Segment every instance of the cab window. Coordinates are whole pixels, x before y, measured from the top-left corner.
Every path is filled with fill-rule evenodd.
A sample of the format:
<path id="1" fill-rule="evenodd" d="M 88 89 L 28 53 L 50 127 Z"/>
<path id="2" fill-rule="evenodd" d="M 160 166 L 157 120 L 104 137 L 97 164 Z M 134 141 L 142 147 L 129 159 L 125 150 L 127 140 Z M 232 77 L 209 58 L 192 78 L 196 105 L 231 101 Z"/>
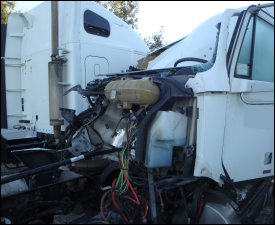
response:
<path id="1" fill-rule="evenodd" d="M 235 77 L 270 82 L 274 82 L 274 26 L 262 19 L 256 16 L 251 18 L 246 30 L 246 32 L 239 55 L 237 63 L 235 70 Z"/>
<path id="2" fill-rule="evenodd" d="M 108 37 L 110 34 L 110 25 L 108 21 L 104 18 L 97 14 L 89 10 L 86 10 L 84 13 L 84 28 L 86 31 L 87 32 L 91 34 L 100 36 L 104 37 Z"/>

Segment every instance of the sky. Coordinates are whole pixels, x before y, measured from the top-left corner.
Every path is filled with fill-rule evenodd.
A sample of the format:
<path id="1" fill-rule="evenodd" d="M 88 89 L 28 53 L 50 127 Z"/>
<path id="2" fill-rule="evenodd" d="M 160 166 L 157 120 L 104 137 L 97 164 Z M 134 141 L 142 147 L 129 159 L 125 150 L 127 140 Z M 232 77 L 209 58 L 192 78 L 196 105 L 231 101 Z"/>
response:
<path id="1" fill-rule="evenodd" d="M 251 4 L 266 3 L 270 3 L 273 1 L 140 1 L 139 5 L 138 24 L 138 29 L 137 31 L 142 38 L 148 37 L 157 32 L 163 27 L 163 34 L 164 40 L 167 44 L 177 40 L 187 35 L 200 24 L 205 20 L 217 14 L 224 12 L 228 8 L 238 8 L 251 5 Z M 15 10 L 19 10 L 25 12 L 42 3 L 44 1 L 16 1 L 16 6 Z"/>

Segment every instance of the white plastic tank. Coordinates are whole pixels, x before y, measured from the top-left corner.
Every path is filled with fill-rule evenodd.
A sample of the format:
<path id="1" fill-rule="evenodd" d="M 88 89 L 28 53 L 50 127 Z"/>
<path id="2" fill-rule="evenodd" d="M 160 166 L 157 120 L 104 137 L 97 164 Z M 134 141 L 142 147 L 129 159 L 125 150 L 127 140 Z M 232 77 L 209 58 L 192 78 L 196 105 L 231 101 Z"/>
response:
<path id="1" fill-rule="evenodd" d="M 169 111 L 159 111 L 156 116 L 149 130 L 147 139 L 146 156 L 145 164 L 147 168 L 170 167 L 172 164 L 173 147 L 178 146 L 183 146 L 186 144 L 187 128 L 187 117 L 179 112 Z"/>

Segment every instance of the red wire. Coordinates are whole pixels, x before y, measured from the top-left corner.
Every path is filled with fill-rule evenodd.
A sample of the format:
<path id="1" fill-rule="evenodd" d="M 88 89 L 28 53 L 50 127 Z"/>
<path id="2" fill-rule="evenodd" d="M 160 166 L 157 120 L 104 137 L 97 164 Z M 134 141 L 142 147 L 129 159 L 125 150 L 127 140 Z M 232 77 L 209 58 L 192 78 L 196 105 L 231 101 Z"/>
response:
<path id="1" fill-rule="evenodd" d="M 116 201 L 115 196 L 115 190 L 114 192 L 115 184 L 117 179 L 114 179 L 113 183 L 112 181 L 112 189 L 113 187 L 112 196 L 112 201 L 116 209 L 119 211 L 123 218 L 126 223 L 128 223 L 128 219 L 127 218 L 122 211 Z"/>
<path id="2" fill-rule="evenodd" d="M 131 190 L 133 195 L 136 200 L 135 203 L 138 205 L 140 205 L 140 201 L 136 193 L 129 180 L 126 174 L 125 170 L 121 170 L 123 171 L 123 174 L 127 183 Z"/>
<path id="3" fill-rule="evenodd" d="M 196 222 L 199 222 L 199 220 L 201 216 L 204 206 L 204 196 L 202 196 L 199 203 L 198 208 L 197 217 L 196 218 Z"/>
<path id="4" fill-rule="evenodd" d="M 129 196 L 122 196 L 123 198 L 133 202 L 136 203 L 136 200 L 132 198 Z"/>

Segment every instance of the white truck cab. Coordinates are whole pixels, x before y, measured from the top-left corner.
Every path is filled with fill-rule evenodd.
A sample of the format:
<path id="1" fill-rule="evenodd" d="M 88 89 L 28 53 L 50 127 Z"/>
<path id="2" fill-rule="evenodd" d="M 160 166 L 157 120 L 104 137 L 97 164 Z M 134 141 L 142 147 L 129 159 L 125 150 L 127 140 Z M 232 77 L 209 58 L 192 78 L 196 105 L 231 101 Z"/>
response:
<path id="1" fill-rule="evenodd" d="M 197 65 L 200 71 L 186 83 L 186 87 L 192 88 L 197 98 L 197 104 L 199 111 L 199 115 L 197 123 L 197 151 L 194 175 L 208 177 L 218 182 L 222 182 L 220 178 L 221 171 L 225 168 L 232 179 L 239 181 L 274 175 L 274 40 L 274 5 L 270 4 L 261 7 L 251 6 L 244 12 L 245 8 L 233 10 L 229 9 L 224 12 L 209 19 L 196 28 L 192 33 L 163 52 L 159 49 L 150 55 L 159 55 L 148 63 L 147 69 L 169 68 L 175 66 L 188 66 L 194 64 L 193 59 L 198 58 L 210 62 L 208 66 L 202 67 L 201 63 Z M 220 26 L 218 35 L 217 25 Z"/>
<path id="2" fill-rule="evenodd" d="M 114 73 L 125 71 L 131 66 L 136 66 L 137 60 L 144 56 L 149 52 L 148 48 L 144 42 L 132 28 L 108 10 L 93 1 L 89 2 L 68 2 L 58 1 L 59 13 L 58 23 L 59 25 L 59 55 L 65 58 L 66 62 L 63 66 L 63 71 L 62 80 L 58 84 L 64 92 L 73 86 L 79 84 L 84 88 L 87 83 L 101 74 Z M 25 13 L 12 13 L 9 17 L 7 29 L 6 49 L 5 56 L 6 80 L 7 108 L 8 128 L 11 129 L 20 125 L 32 131 L 34 128 L 37 132 L 48 133 L 53 133 L 53 129 L 50 125 L 49 121 L 49 96 L 48 73 L 48 63 L 51 59 L 51 2 L 46 1 L 33 9 Z M 78 113 L 86 109 L 88 104 L 86 100 L 74 93 L 63 97 L 63 107 L 75 109 Z"/>

